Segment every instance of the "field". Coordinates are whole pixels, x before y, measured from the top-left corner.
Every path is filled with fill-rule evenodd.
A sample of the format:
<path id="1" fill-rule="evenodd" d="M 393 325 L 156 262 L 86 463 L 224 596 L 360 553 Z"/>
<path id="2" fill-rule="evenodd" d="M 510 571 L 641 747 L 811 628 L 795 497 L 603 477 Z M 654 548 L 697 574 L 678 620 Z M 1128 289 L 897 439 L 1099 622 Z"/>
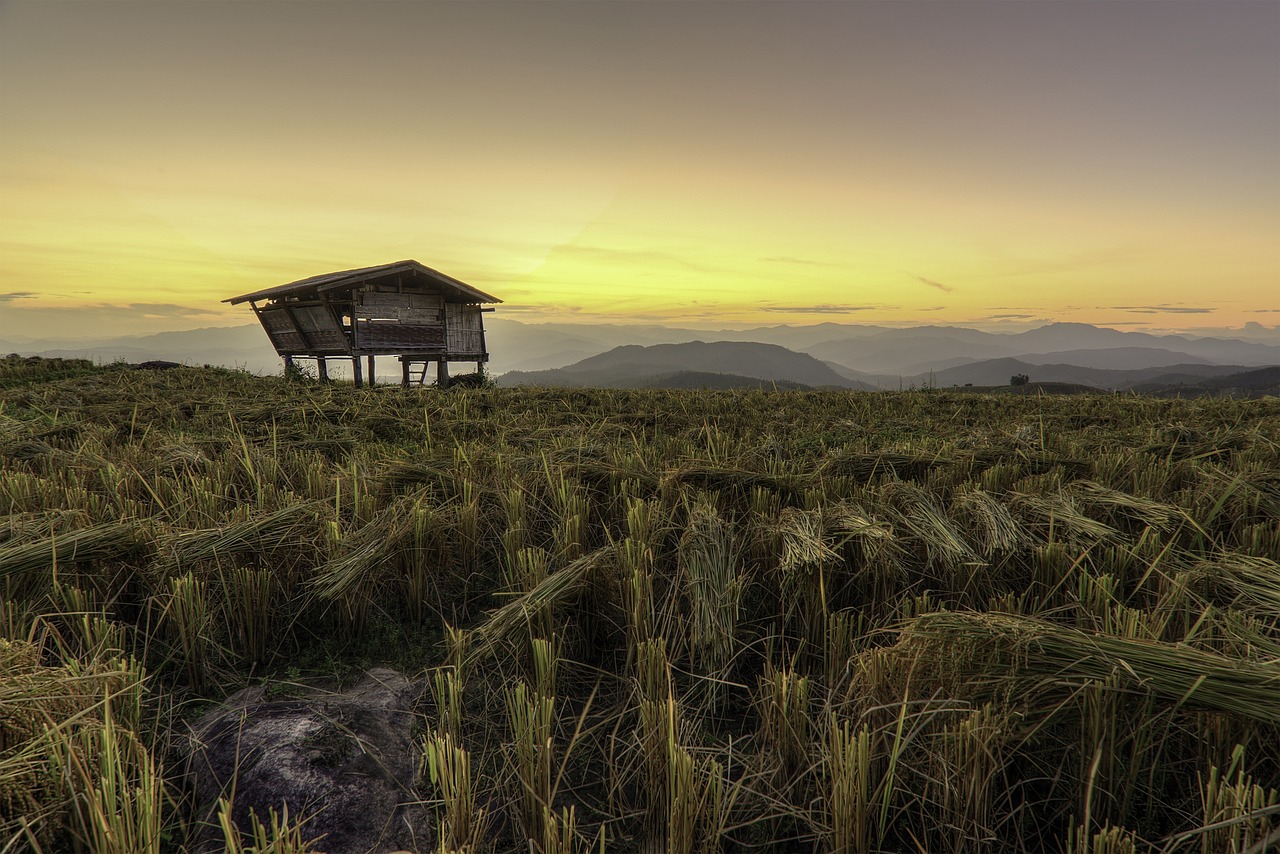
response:
<path id="1" fill-rule="evenodd" d="M 169 755 L 180 724 L 245 684 L 352 679 L 374 664 L 425 676 L 421 797 L 432 805 L 444 851 L 607 851 L 1058 852 L 1264 852 L 1280 847 L 1280 400 L 1170 400 L 1123 396 L 1003 396 L 924 391 L 889 393 L 483 389 L 372 391 L 190 367 L 158 372 L 4 359 L 0 374 L 0 850 L 182 851 L 190 831 Z M 325 850 L 264 818 L 263 838 L 238 850 Z"/>

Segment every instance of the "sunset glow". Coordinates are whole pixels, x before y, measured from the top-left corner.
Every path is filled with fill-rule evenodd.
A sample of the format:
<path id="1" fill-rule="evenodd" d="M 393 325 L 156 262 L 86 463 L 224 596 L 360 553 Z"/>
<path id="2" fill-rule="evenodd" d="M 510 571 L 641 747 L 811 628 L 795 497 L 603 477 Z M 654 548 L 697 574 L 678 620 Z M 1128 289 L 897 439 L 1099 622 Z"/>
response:
<path id="1" fill-rule="evenodd" d="M 1280 313 L 1280 5 L 1273 2 L 708 4 L 108 3 L 4 3 L 0 15 L 0 324 L 7 335 L 110 335 L 248 322 L 245 311 L 220 305 L 222 298 L 321 272 L 415 258 L 505 299 L 504 316 L 531 320 L 638 321 L 709 325 L 838 322 L 980 323 L 1061 320 L 1158 329 L 1276 323 Z"/>

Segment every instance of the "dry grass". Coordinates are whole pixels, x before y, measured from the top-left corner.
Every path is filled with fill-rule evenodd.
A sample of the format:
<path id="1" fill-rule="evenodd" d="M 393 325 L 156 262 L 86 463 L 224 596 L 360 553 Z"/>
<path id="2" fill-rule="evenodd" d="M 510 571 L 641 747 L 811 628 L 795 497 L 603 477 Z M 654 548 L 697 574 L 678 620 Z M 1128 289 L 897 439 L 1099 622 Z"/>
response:
<path id="1" fill-rule="evenodd" d="M 0 389 L 0 847 L 86 847 L 176 850 L 185 842 L 182 810 L 161 795 L 170 772 L 158 762 L 183 704 L 221 697 L 253 678 L 340 677 L 373 663 L 431 668 L 434 700 L 422 738 L 422 798 L 437 805 L 436 839 L 447 851 L 904 851 L 1253 852 L 1275 849 L 1280 811 L 1280 405 L 1275 401 L 988 397 L 930 392 L 883 394 L 500 389 L 440 393 L 282 383 L 229 372 L 180 369 L 152 377 L 89 368 L 41 372 L 29 366 Z M 226 838 L 241 850 L 304 851 L 295 818 L 270 813 Z M 76 774 L 51 775 L 51 756 Z"/>

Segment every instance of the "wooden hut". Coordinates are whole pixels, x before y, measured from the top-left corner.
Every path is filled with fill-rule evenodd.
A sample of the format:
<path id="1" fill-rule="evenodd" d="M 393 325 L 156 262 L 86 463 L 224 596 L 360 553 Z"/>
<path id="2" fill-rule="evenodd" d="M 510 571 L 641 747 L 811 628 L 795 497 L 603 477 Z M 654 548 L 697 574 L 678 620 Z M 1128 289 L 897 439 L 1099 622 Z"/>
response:
<path id="1" fill-rule="evenodd" d="M 413 260 L 324 274 L 223 300 L 231 305 L 249 302 L 271 342 L 289 368 L 298 358 L 315 359 L 319 378 L 327 380 L 327 359 L 351 359 L 355 386 L 363 385 L 362 357 L 366 362 L 369 385 L 374 384 L 376 355 L 391 355 L 400 358 L 403 386 L 425 381 L 429 365 L 435 362 L 438 385 L 448 385 L 449 362 L 475 362 L 478 370 L 489 359 L 481 314 L 494 310 L 483 305 L 502 301 Z"/>

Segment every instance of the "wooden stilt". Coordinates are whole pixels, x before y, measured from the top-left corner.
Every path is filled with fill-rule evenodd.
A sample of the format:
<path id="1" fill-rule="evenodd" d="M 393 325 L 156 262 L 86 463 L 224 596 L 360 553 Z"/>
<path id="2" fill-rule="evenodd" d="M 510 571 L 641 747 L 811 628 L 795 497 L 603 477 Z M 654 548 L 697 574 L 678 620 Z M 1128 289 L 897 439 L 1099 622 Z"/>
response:
<path id="1" fill-rule="evenodd" d="M 373 353 L 369 353 L 367 356 L 367 362 L 368 384 L 371 389 L 375 384 L 375 357 Z"/>
<path id="2" fill-rule="evenodd" d="M 355 355 L 352 359 L 353 367 L 353 373 L 354 385 L 357 389 L 362 388 L 363 384 L 361 363 L 359 355 Z"/>
<path id="3" fill-rule="evenodd" d="M 294 357 L 291 355 L 283 355 L 284 369 L 284 375 L 287 379 L 292 377 L 294 365 Z"/>
<path id="4" fill-rule="evenodd" d="M 402 373 L 402 387 L 406 389 L 410 387 L 410 371 L 411 369 L 409 360 L 407 358 L 401 357 Z"/>
<path id="5" fill-rule="evenodd" d="M 449 383 L 449 375 L 448 362 L 444 359 L 437 361 L 437 386 L 440 388 L 447 388 Z"/>
<path id="6" fill-rule="evenodd" d="M 325 383 L 329 382 L 329 378 L 327 370 L 327 362 L 325 356 L 317 356 L 317 374 L 320 381 Z"/>

